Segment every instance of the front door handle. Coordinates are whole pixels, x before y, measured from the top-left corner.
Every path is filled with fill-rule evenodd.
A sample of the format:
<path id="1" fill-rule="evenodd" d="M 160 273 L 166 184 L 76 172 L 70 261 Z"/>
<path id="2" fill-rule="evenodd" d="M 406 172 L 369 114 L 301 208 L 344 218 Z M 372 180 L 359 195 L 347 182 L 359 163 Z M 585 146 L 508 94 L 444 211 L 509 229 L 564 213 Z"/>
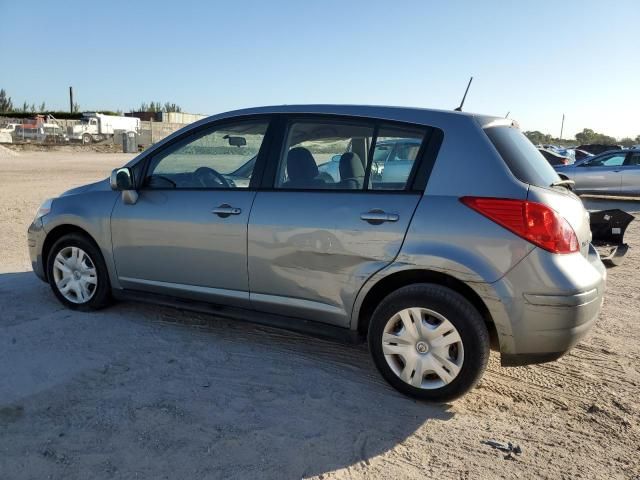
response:
<path id="1" fill-rule="evenodd" d="M 233 207 L 227 204 L 223 204 L 213 209 L 212 213 L 213 213 L 223 218 L 227 218 L 231 215 L 238 215 L 242 213 L 242 209 Z"/>
<path id="2" fill-rule="evenodd" d="M 360 216 L 361 220 L 365 221 L 373 225 L 377 225 L 381 224 L 385 222 L 397 222 L 399 219 L 399 215 L 392 213 L 387 213 L 382 210 L 375 209 L 365 213 L 362 213 Z"/>

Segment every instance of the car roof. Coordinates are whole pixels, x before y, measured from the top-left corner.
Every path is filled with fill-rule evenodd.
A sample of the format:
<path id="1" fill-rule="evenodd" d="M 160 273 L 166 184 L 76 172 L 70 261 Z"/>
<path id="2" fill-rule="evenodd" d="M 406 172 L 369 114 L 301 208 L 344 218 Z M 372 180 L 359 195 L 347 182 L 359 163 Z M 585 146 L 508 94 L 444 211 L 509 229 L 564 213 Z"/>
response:
<path id="1" fill-rule="evenodd" d="M 280 114 L 314 114 L 372 118 L 384 121 L 394 121 L 418 125 L 430 126 L 444 130 L 455 129 L 462 126 L 466 127 L 472 122 L 481 128 L 485 128 L 501 126 L 518 126 L 516 121 L 500 117 L 448 110 L 393 106 L 316 104 L 306 105 L 287 105 L 255 107 L 225 112 L 202 119 L 189 125 L 186 131 L 191 131 L 207 125 L 213 122 L 257 115 Z M 147 156 L 172 141 L 178 136 L 184 134 L 186 130 L 179 130 L 166 137 L 149 148 L 144 152 Z M 129 162 L 128 166 L 135 164 L 138 157 Z"/>
<path id="2" fill-rule="evenodd" d="M 640 153 L 640 149 L 632 148 L 628 148 L 630 149 L 618 149 L 608 150 L 593 156 L 598 157 L 611 154 L 621 154 L 625 155 L 628 153 Z"/>
<path id="3" fill-rule="evenodd" d="M 204 119 L 203 122 L 219 118 L 265 114 L 323 114 L 385 119 L 395 121 L 411 123 L 428 124 L 439 121 L 464 117 L 474 119 L 483 127 L 499 124 L 510 125 L 514 124 L 513 120 L 505 119 L 501 117 L 449 110 L 443 110 L 411 107 L 393 106 L 325 104 L 304 104 L 300 105 L 287 105 L 265 106 L 230 111 Z"/>

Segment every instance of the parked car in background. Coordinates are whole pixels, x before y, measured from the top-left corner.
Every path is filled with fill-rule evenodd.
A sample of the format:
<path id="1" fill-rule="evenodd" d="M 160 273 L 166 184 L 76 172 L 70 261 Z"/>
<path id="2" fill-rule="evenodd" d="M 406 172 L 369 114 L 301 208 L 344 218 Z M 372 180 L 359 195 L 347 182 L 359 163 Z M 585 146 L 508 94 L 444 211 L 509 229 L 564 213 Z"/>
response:
<path id="1" fill-rule="evenodd" d="M 370 176 L 371 180 L 375 181 L 383 179 L 387 182 L 391 182 L 391 178 L 406 178 L 410 171 L 413 165 L 413 160 L 416 156 L 421 145 L 419 141 L 408 139 L 394 139 L 378 138 L 377 145 L 372 164 Z M 329 161 L 317 166 L 321 175 L 329 175 L 334 182 L 340 182 L 340 165 L 341 155 L 333 155 Z"/>
<path id="2" fill-rule="evenodd" d="M 577 147 L 576 148 L 590 153 L 594 155 L 598 155 L 602 153 L 614 150 L 622 150 L 622 146 L 618 145 L 596 144 L 585 144 Z"/>
<path id="3" fill-rule="evenodd" d="M 566 156 L 561 155 L 550 150 L 544 149 L 537 149 L 549 163 L 549 164 L 553 166 L 562 165 L 568 165 L 574 162 L 572 159 Z"/>
<path id="4" fill-rule="evenodd" d="M 554 167 L 560 176 L 575 182 L 573 188 L 576 193 L 593 193 L 611 195 L 640 195 L 640 149 L 626 149 L 607 152 L 581 160 L 572 165 Z"/>
<path id="5" fill-rule="evenodd" d="M 0 130 L 0 143 L 13 143 L 13 135 L 15 131 L 16 126 L 21 125 L 18 123 L 8 123 L 3 126 Z"/>
<path id="6" fill-rule="evenodd" d="M 15 131 L 16 127 L 20 126 L 22 124 L 18 123 L 10 123 L 3 125 L 0 129 L 0 133 L 4 133 L 13 134 Z"/>
<path id="7" fill-rule="evenodd" d="M 424 400 L 447 401 L 464 394 L 479 381 L 488 362 L 491 335 L 501 353 L 502 364 L 512 366 L 552 361 L 564 354 L 586 334 L 599 316 L 607 273 L 590 239 L 589 217 L 580 199 L 564 186 L 557 174 L 512 121 L 502 118 L 434 110 L 375 106 L 292 105 L 248 109 L 217 115 L 186 127 L 146 150 L 103 181 L 73 189 L 41 205 L 27 234 L 33 272 L 49 284 L 54 294 L 65 307 L 86 311 L 106 307 L 113 297 L 179 306 L 321 335 L 367 339 L 372 359 L 384 378 L 401 392 Z M 320 173 L 317 160 L 339 155 L 338 178 Z M 364 181 L 376 161 L 383 171 Z M 249 183 L 229 182 L 228 176 L 249 179 Z M 403 165 L 389 174 L 393 164 Z"/>
<path id="8" fill-rule="evenodd" d="M 593 156 L 593 154 L 583 150 L 578 149 L 574 149 L 574 157 L 576 162 Z"/>

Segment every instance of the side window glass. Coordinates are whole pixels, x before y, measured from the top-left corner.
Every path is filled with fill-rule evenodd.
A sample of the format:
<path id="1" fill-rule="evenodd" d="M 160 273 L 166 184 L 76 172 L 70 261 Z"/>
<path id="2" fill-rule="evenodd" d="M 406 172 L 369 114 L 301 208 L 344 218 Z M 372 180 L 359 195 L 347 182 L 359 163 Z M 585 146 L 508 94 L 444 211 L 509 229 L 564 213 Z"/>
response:
<path id="1" fill-rule="evenodd" d="M 630 155 L 630 156 L 627 163 L 624 165 L 633 166 L 640 166 L 640 153 L 634 153 Z"/>
<path id="2" fill-rule="evenodd" d="M 149 167 L 145 184 L 148 188 L 173 189 L 206 189 L 229 188 L 248 188 L 257 156 L 268 126 L 267 120 L 223 125 L 206 131 L 188 139 L 170 146 L 165 150 L 155 155 Z"/>
<path id="3" fill-rule="evenodd" d="M 289 125 L 282 157 L 280 161 L 276 177 L 275 188 L 284 189 L 333 190 L 363 190 L 367 158 L 373 135 L 374 127 L 367 124 L 325 120 L 317 121 L 296 121 Z"/>
<path id="4" fill-rule="evenodd" d="M 625 158 L 626 154 L 614 154 L 616 155 L 611 155 L 589 161 L 586 165 L 588 167 L 612 167 L 619 166 L 623 165 Z"/>
<path id="5" fill-rule="evenodd" d="M 374 151 L 370 177 L 371 183 L 370 188 L 374 190 L 401 190 L 405 189 L 425 136 L 426 132 L 425 128 L 395 127 L 386 127 L 382 126 L 379 130 Z"/>

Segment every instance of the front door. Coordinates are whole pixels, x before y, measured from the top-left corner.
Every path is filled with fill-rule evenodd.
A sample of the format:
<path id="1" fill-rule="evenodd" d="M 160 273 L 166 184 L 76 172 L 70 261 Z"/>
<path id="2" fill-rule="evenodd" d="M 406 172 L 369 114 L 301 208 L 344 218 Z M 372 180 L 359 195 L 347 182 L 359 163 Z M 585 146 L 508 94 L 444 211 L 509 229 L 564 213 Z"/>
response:
<path id="1" fill-rule="evenodd" d="M 267 130 L 268 120 L 261 120 L 227 123 L 202 129 L 170 144 L 149 159 L 137 202 L 131 205 L 119 200 L 112 213 L 111 225 L 114 256 L 119 283 L 125 288 L 248 307 L 247 244 L 247 222 L 256 191 L 250 188 L 251 171 L 244 180 L 230 174 L 257 156 L 262 156 L 261 147 Z"/>
<path id="2" fill-rule="evenodd" d="M 392 183 L 372 176 L 371 167 L 376 141 L 385 149 L 390 142 L 408 140 L 422 143 L 428 132 L 428 128 L 400 127 L 363 121 L 319 119 L 291 119 L 283 135 L 284 141 L 279 158 L 272 157 L 271 162 L 278 164 L 271 177 L 264 175 L 270 191 L 258 191 L 250 217 L 248 237 L 248 258 L 251 302 L 254 308 L 273 313 L 330 323 L 348 327 L 351 311 L 358 291 L 370 276 L 393 261 L 400 249 L 414 211 L 421 197 L 421 192 L 410 191 L 410 181 L 418 153 L 417 148 L 402 174 L 398 171 Z M 320 174 L 317 167 L 336 155 L 340 156 L 338 179 Z"/>
<path id="3" fill-rule="evenodd" d="M 619 193 L 621 186 L 622 176 L 620 172 L 626 156 L 626 152 L 622 151 L 593 158 L 575 167 L 575 189 L 581 192 L 588 192 Z"/>

